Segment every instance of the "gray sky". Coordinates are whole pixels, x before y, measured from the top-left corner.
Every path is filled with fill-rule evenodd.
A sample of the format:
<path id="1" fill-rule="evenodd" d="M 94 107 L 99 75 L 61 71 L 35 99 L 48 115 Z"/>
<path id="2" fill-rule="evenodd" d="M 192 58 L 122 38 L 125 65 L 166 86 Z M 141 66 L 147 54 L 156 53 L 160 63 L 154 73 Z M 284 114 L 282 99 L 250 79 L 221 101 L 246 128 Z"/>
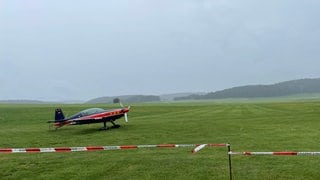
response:
<path id="1" fill-rule="evenodd" d="M 79 100 L 88 100 L 94 97 L 132 94 L 158 94 L 182 92 L 209 92 L 240 85 L 255 84 L 269 84 L 292 79 L 320 77 L 320 1 L 316 0 L 175 0 L 58 0 L 51 1 L 35 0 L 0 0 L 0 99 Z"/>

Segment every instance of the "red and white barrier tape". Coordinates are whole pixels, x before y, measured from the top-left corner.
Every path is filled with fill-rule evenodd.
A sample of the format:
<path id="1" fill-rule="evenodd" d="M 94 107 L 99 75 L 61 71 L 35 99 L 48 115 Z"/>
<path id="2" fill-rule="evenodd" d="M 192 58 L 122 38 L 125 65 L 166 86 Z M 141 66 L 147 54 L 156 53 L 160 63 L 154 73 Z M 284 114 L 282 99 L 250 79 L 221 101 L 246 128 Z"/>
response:
<path id="1" fill-rule="evenodd" d="M 198 146 L 192 150 L 192 154 L 193 152 L 194 154 L 201 150 L 202 149 L 208 145 L 206 144 L 202 144 Z"/>
<path id="2" fill-rule="evenodd" d="M 230 155 L 245 155 L 249 156 L 254 155 L 284 155 L 291 156 L 289 155 L 296 156 L 319 156 L 320 154 L 320 152 L 302 152 L 286 151 L 282 151 L 280 152 L 229 152 Z"/>
<path id="3" fill-rule="evenodd" d="M 189 147 L 197 147 L 202 146 L 204 145 L 194 144 L 160 144 L 158 145 L 133 145 L 113 146 L 97 146 L 77 147 L 65 147 L 45 148 L 0 148 L 0 153 L 38 153 L 59 152 L 71 152 L 88 151 L 92 151 L 113 150 L 129 149 L 150 148 L 168 148 Z M 205 146 L 219 147 L 228 146 L 230 145 L 228 144 L 205 144 Z M 203 147 L 202 148 L 197 150 L 194 150 L 191 152 L 195 153 L 202 149 Z"/>

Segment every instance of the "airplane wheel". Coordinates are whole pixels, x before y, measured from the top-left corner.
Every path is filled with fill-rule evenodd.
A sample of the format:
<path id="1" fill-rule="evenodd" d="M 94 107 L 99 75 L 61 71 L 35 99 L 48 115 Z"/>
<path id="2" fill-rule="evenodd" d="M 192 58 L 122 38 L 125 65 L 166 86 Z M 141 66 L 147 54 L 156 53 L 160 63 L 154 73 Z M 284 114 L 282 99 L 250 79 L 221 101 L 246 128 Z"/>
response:
<path id="1" fill-rule="evenodd" d="M 103 127 L 98 130 L 108 130 L 110 128 L 106 127 L 107 128 Z"/>
<path id="2" fill-rule="evenodd" d="M 117 124 L 113 126 L 111 127 L 113 128 L 119 128 L 121 126 Z"/>

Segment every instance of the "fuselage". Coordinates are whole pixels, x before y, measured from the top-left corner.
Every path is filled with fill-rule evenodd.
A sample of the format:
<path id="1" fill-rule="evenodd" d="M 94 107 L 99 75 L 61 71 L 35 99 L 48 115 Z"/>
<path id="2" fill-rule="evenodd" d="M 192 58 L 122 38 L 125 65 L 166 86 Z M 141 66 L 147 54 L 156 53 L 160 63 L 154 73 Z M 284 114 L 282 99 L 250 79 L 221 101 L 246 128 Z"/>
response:
<path id="1" fill-rule="evenodd" d="M 113 122 L 117 119 L 118 119 L 122 117 L 128 112 L 129 112 L 129 108 L 121 108 L 105 110 L 100 108 L 91 108 L 82 111 L 76 114 L 66 118 L 59 120 L 55 120 L 53 125 L 57 128 L 61 127 L 65 125 L 77 125 L 86 124 L 106 122 Z"/>

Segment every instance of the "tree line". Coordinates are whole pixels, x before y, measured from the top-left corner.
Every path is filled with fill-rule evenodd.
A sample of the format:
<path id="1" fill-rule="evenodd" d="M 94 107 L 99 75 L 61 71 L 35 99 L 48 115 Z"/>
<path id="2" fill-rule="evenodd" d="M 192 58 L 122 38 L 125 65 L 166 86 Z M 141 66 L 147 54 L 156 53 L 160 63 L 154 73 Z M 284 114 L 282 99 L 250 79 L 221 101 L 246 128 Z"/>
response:
<path id="1" fill-rule="evenodd" d="M 252 85 L 236 87 L 223 90 L 214 92 L 208 93 L 204 95 L 196 95 L 196 94 L 188 96 L 175 98 L 175 100 L 209 99 L 237 98 L 246 98 L 269 97 L 275 97 L 291 95 L 297 94 L 312 93 L 320 93 L 320 78 L 315 79 L 304 79 L 288 81 L 270 85 Z"/>

